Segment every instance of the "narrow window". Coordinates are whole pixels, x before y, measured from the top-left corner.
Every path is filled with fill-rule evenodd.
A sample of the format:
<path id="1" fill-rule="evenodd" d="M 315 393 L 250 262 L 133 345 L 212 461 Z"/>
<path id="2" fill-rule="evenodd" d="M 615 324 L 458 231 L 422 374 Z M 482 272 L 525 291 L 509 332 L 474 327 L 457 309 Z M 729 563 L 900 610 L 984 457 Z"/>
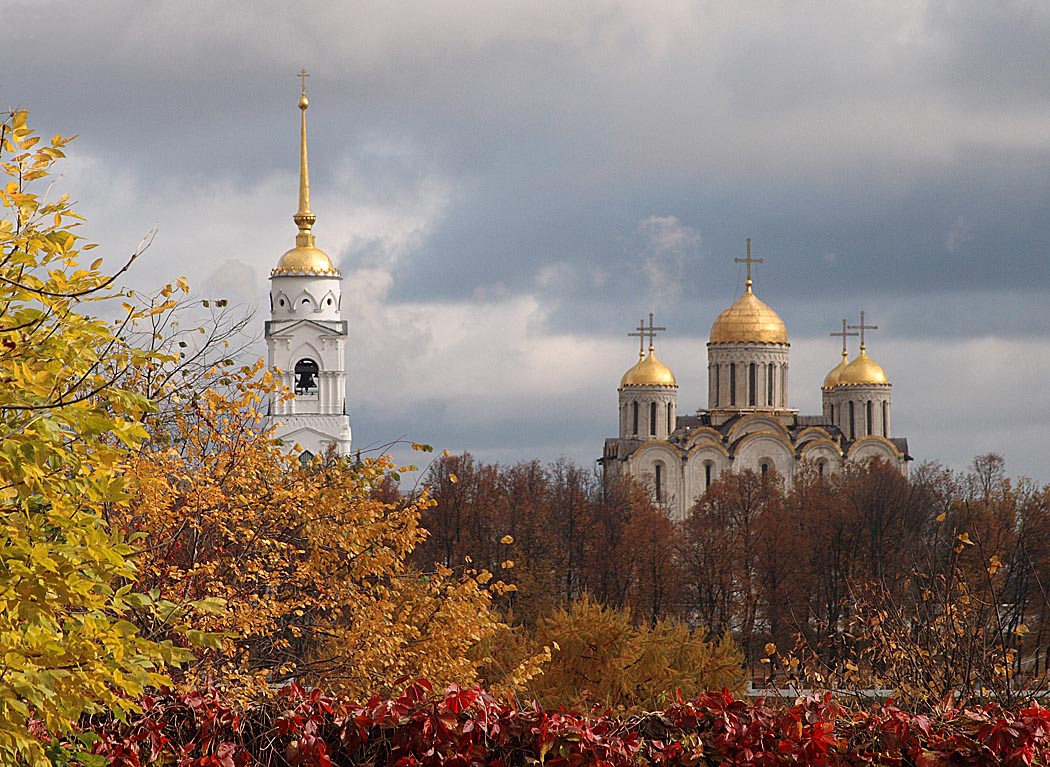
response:
<path id="1" fill-rule="evenodd" d="M 296 363 L 294 370 L 294 390 L 296 395 L 307 394 L 316 394 L 318 387 L 317 379 L 319 372 L 318 364 L 313 360 L 308 358 L 304 358 Z"/>
<path id="2" fill-rule="evenodd" d="M 767 475 L 769 470 L 769 462 L 763 461 L 760 466 L 761 472 L 763 476 Z"/>
<path id="3" fill-rule="evenodd" d="M 658 463 L 655 466 L 655 496 L 657 501 L 663 501 L 662 482 L 662 465 Z"/>
<path id="4" fill-rule="evenodd" d="M 716 365 L 714 371 L 715 375 L 714 380 L 714 407 L 718 407 L 720 404 L 720 365 Z"/>
<path id="5" fill-rule="evenodd" d="M 830 407 L 830 411 L 831 421 L 834 426 L 835 423 L 835 406 L 833 403 Z"/>
<path id="6" fill-rule="evenodd" d="M 818 475 L 821 479 L 825 476 L 826 460 L 820 460 L 817 465 L 818 469 Z"/>
<path id="7" fill-rule="evenodd" d="M 649 421 L 650 425 L 650 435 L 657 435 L 657 404 L 653 401 L 650 405 Z"/>
<path id="8" fill-rule="evenodd" d="M 639 411 L 638 402 L 636 401 L 632 403 L 632 417 L 633 423 L 632 434 L 637 435 L 639 430 L 638 428 L 639 424 Z"/>
<path id="9" fill-rule="evenodd" d="M 750 363 L 748 373 L 748 392 L 749 406 L 754 407 L 756 404 L 756 390 L 757 386 L 756 363 Z"/>
<path id="10" fill-rule="evenodd" d="M 849 403 L 849 438 L 851 441 L 855 439 L 855 403 L 851 400 Z"/>
<path id="11" fill-rule="evenodd" d="M 774 365 L 771 364 L 767 366 L 767 405 L 771 407 L 774 405 Z"/>
<path id="12" fill-rule="evenodd" d="M 712 480 L 712 475 L 713 463 L 710 461 L 706 461 L 704 464 L 705 476 L 705 490 L 711 487 Z"/>
<path id="13" fill-rule="evenodd" d="M 887 425 L 888 421 L 888 402 L 883 400 L 882 405 L 882 436 L 888 437 L 888 429 Z"/>
<path id="14" fill-rule="evenodd" d="M 869 435 L 873 434 L 873 406 L 872 401 L 866 401 L 866 434 Z"/>
<path id="15" fill-rule="evenodd" d="M 667 404 L 667 432 L 669 436 L 674 430 L 673 425 L 673 410 L 672 405 L 669 401 Z"/>
<path id="16" fill-rule="evenodd" d="M 736 368 L 735 363 L 730 363 L 729 369 L 730 379 L 730 406 L 736 406 Z"/>

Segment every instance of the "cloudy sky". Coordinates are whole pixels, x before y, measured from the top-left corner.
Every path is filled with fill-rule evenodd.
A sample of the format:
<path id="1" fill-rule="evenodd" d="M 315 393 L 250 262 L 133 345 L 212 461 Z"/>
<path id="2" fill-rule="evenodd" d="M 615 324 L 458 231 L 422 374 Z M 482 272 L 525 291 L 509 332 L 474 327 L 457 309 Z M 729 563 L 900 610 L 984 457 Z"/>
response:
<path id="1" fill-rule="evenodd" d="M 311 183 L 318 241 L 345 274 L 343 305 L 351 329 L 350 392 L 355 445 L 365 448 L 405 437 L 495 461 L 568 458 L 589 465 L 616 429 L 616 386 L 638 351 L 626 334 L 650 310 L 668 331 L 656 344 L 680 382 L 679 412 L 706 404 L 706 340 L 713 319 L 742 292 L 744 239 L 753 239 L 756 293 L 782 315 L 791 337 L 791 404 L 805 413 L 819 412 L 819 384 L 838 360 L 840 341 L 827 335 L 863 310 L 875 325 L 868 349 L 892 379 L 895 436 L 907 436 L 914 457 L 963 469 L 978 453 L 1001 452 L 1011 473 L 1050 483 L 1050 5 L 1043 0 L 819 3 L 553 0 L 483 3 L 465 0 L 364 3 L 212 2 L 0 2 L 5 29 L 0 107 L 26 107 L 41 133 L 79 134 L 61 182 L 90 220 L 85 232 L 115 264 L 155 227 L 156 238 L 128 282 L 143 289 L 186 275 L 199 293 L 259 308 L 260 335 L 270 268 L 293 242 L 296 196 L 299 68 L 309 69 Z"/>

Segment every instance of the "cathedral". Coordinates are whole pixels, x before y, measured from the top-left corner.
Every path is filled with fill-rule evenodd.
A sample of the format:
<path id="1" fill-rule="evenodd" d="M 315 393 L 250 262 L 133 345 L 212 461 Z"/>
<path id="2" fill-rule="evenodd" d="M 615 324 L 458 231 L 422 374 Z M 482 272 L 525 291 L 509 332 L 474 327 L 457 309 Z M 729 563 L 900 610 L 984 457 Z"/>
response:
<path id="1" fill-rule="evenodd" d="M 751 273 L 752 258 L 748 239 L 746 259 L 747 274 L 745 294 L 718 315 L 711 328 L 708 345 L 708 404 L 693 415 L 677 415 L 677 381 L 672 370 L 654 355 L 654 335 L 665 329 L 643 321 L 631 336 L 640 339 L 639 361 L 622 376 L 619 389 L 619 437 L 606 439 L 601 463 L 606 478 L 628 475 L 643 482 L 674 519 L 684 519 L 695 501 L 725 471 L 777 472 L 788 484 L 804 461 L 821 474 L 835 473 L 847 462 L 880 459 L 907 473 L 908 451 L 906 439 L 891 436 L 891 384 L 884 370 L 867 354 L 865 331 L 874 330 L 861 311 L 859 325 L 842 324 L 842 331 L 830 334 L 842 338 L 842 359 L 827 375 L 822 386 L 822 415 L 802 415 L 788 404 L 789 343 L 786 326 L 778 314 L 754 294 Z M 846 338 L 860 336 L 858 354 L 850 361 Z"/>
<path id="2" fill-rule="evenodd" d="M 309 105 L 305 88 L 306 73 L 302 71 L 302 93 L 298 104 L 301 114 L 299 201 L 293 220 L 298 229 L 294 247 L 283 254 L 270 274 L 270 320 L 266 322 L 264 334 L 268 352 L 268 365 L 294 396 L 286 399 L 275 398 L 269 403 L 268 420 L 274 427 L 274 435 L 306 460 L 332 447 L 340 455 L 349 454 L 351 447 L 351 430 L 346 401 L 346 345 L 348 334 L 347 322 L 341 318 L 341 274 L 324 251 L 316 247 L 313 226 L 316 220 L 310 208 L 309 177 L 306 129 L 306 111 Z"/>

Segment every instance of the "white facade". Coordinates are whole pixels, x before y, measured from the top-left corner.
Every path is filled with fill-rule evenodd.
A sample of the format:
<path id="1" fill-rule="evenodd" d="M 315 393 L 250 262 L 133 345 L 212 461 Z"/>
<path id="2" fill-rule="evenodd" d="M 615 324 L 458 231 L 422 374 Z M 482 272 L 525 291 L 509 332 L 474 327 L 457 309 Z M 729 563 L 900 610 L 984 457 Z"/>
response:
<path id="1" fill-rule="evenodd" d="M 851 363 L 846 359 L 828 375 L 822 390 L 823 414 L 804 417 L 789 406 L 789 347 L 786 328 L 777 314 L 752 293 L 749 250 L 747 290 L 739 300 L 720 314 L 712 327 L 708 347 L 708 407 L 667 423 L 665 408 L 677 408 L 677 386 L 655 385 L 675 378 L 664 365 L 663 378 L 650 381 L 637 374 L 644 361 L 627 371 L 619 389 L 619 437 L 606 440 L 601 464 L 607 478 L 626 475 L 641 481 L 676 520 L 685 518 L 696 501 L 723 472 L 750 470 L 760 474 L 774 471 L 790 485 L 802 465 L 808 462 L 821 475 L 839 472 L 847 461 L 881 459 L 907 474 L 908 451 L 906 439 L 891 436 L 891 386 L 883 370 L 866 355 L 862 338 L 861 351 Z M 653 406 L 659 415 L 654 425 L 649 422 Z"/>
<path id="2" fill-rule="evenodd" d="M 306 458 L 323 453 L 332 447 L 338 455 L 347 455 L 351 449 L 351 431 L 346 396 L 347 375 L 346 362 L 347 322 L 341 318 L 341 275 L 324 252 L 316 247 L 312 227 L 316 220 L 310 209 L 306 130 L 306 110 L 308 106 L 304 88 L 299 104 L 301 112 L 300 179 L 299 208 L 293 218 L 298 228 L 294 247 L 283 255 L 271 273 L 270 305 L 271 317 L 264 327 L 269 366 L 293 396 L 271 400 L 268 416 L 276 437 Z"/>

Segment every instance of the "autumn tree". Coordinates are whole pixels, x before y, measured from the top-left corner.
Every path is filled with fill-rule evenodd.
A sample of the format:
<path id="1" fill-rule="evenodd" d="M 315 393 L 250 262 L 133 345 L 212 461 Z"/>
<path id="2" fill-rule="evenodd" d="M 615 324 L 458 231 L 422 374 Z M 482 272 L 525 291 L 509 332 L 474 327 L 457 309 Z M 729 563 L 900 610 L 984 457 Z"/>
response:
<path id="1" fill-rule="evenodd" d="M 260 364 L 233 370 L 221 366 L 212 373 L 225 390 L 207 388 L 179 404 L 167 438 L 137 456 L 127 471 L 136 488 L 130 504 L 112 509 L 111 523 L 143 543 L 139 585 L 175 602 L 222 603 L 226 608 L 195 620 L 194 629 L 223 634 L 222 645 L 200 656 L 183 679 L 190 684 L 210 678 L 244 696 L 292 678 L 363 695 L 390 689 L 405 675 L 429 677 L 434 683 L 474 681 L 477 665 L 467 651 L 500 626 L 489 607 L 491 595 L 509 587 L 483 569 L 455 573 L 441 564 L 422 571 L 408 566 L 409 556 L 425 535 L 419 524 L 420 512 L 431 504 L 426 492 L 408 502 L 383 500 L 392 467 L 386 459 L 339 459 L 332 455 L 305 465 L 274 441 L 264 425 L 265 402 L 280 393 Z"/>
<path id="2" fill-rule="evenodd" d="M 68 735 L 79 716 L 106 710 L 118 715 L 135 706 L 131 699 L 147 688 L 167 683 L 166 665 L 188 659 L 190 653 L 167 642 L 154 642 L 137 631 L 132 620 L 136 612 L 166 626 L 179 611 L 131 588 L 136 578 L 131 547 L 99 519 L 102 506 L 124 504 L 127 487 L 123 474 L 128 454 L 146 435 L 141 419 L 152 407 L 148 399 L 120 385 L 123 375 L 148 363 L 150 353 L 125 342 L 117 328 L 98 318 L 107 300 L 123 298 L 111 275 L 101 271 L 101 258 L 83 267 L 82 254 L 90 248 L 74 231 L 80 219 L 66 195 L 50 199 L 47 178 L 70 140 L 59 135 L 44 143 L 28 128 L 26 111 L 17 111 L 0 121 L 0 159 L 5 180 L 0 186 L 0 413 L 0 640 L 0 762 L 49 764 L 44 745 L 31 736 L 30 720 L 35 717 L 52 733 Z M 132 321 L 138 314 L 129 306 L 121 323 Z"/>
<path id="3" fill-rule="evenodd" d="M 611 707 L 653 709 L 664 695 L 673 695 L 677 689 L 686 698 L 705 690 L 736 686 L 740 680 L 742 656 L 728 635 L 712 641 L 702 629 L 695 630 L 675 619 L 662 619 L 653 623 L 633 621 L 629 609 L 619 610 L 602 605 L 587 595 L 541 620 L 536 632 L 536 641 L 553 648 L 549 665 L 529 685 L 528 691 L 548 706 L 570 703 Z"/>

